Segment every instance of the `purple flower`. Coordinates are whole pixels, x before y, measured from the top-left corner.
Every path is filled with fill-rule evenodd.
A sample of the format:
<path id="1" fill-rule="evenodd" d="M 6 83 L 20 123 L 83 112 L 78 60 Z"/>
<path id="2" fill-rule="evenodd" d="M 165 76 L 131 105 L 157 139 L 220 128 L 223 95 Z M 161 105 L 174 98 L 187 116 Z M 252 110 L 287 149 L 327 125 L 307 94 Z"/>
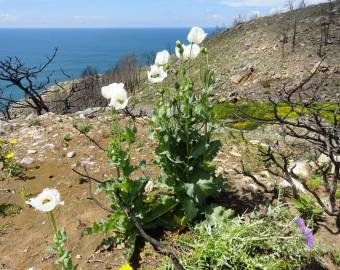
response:
<path id="1" fill-rule="evenodd" d="M 307 247 L 310 249 L 314 248 L 313 247 L 313 231 L 309 228 L 307 226 L 304 232 L 304 234 L 306 241 Z"/>
<path id="2" fill-rule="evenodd" d="M 313 231 L 305 225 L 304 219 L 299 216 L 294 220 L 297 222 L 298 226 L 299 227 L 301 232 L 303 233 L 306 240 L 306 244 L 309 250 L 313 248 Z"/>
<path id="3" fill-rule="evenodd" d="M 299 215 L 296 219 L 296 221 L 301 231 L 303 232 L 305 229 L 306 228 L 305 223 L 303 219 L 303 217 L 302 219 Z"/>

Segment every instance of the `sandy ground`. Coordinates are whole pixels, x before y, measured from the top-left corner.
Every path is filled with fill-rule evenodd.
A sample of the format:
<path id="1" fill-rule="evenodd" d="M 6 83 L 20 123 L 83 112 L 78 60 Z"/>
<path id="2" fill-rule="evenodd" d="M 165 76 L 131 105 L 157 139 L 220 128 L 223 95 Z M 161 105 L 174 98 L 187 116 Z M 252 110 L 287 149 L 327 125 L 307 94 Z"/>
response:
<path id="1" fill-rule="evenodd" d="M 81 237 L 82 230 L 94 222 L 104 218 L 107 214 L 93 202 L 88 199 L 88 184 L 81 181 L 80 177 L 71 170 L 75 168 L 81 172 L 85 165 L 90 175 L 98 179 L 104 179 L 113 173 L 113 168 L 109 167 L 107 160 L 106 153 L 98 149 L 74 128 L 72 124 L 79 124 L 85 122 L 91 122 L 94 127 L 88 135 L 97 141 L 103 148 L 107 147 L 110 136 L 110 117 L 106 113 L 87 120 L 81 116 L 42 116 L 35 127 L 27 125 L 33 120 L 18 120 L 6 127 L 4 137 L 19 140 L 15 150 L 15 157 L 19 162 L 26 161 L 23 177 L 19 178 L 7 178 L 0 182 L 0 188 L 11 190 L 15 193 L 0 193 L 0 205 L 12 203 L 20 205 L 23 209 L 17 214 L 11 217 L 0 217 L 0 269 L 25 270 L 31 267 L 35 270 L 46 269 L 57 269 L 54 263 L 56 256 L 51 252 L 52 240 L 46 215 L 28 207 L 24 202 L 23 188 L 30 194 L 35 195 L 41 192 L 45 187 L 57 188 L 66 204 L 57 208 L 55 214 L 59 227 L 65 227 L 69 237 L 68 248 L 72 251 L 74 262 L 79 263 L 79 269 L 117 269 L 124 262 L 123 253 L 123 247 L 109 250 L 96 251 L 98 246 L 107 235 L 96 235 Z M 222 150 L 214 161 L 217 165 L 218 171 L 228 178 L 232 187 L 237 190 L 239 198 L 248 198 L 248 203 L 241 206 L 237 200 L 230 204 L 242 211 L 248 208 L 252 208 L 258 203 L 264 202 L 262 197 L 254 204 L 253 194 L 258 190 L 251 180 L 236 174 L 233 169 L 240 161 L 241 157 L 245 154 L 249 155 L 249 146 L 231 140 L 225 143 Z M 159 172 L 152 163 L 154 157 L 152 153 L 154 145 L 146 136 L 147 126 L 147 119 L 140 119 L 136 122 L 139 130 L 138 140 L 133 150 L 132 161 L 136 163 L 145 158 L 148 162 L 147 174 L 154 180 Z M 333 247 L 340 249 L 340 236 L 331 234 L 327 229 L 321 227 L 316 236 L 316 240 L 320 245 L 328 248 Z M 154 269 L 160 259 L 147 244 L 148 256 L 140 255 L 139 262 L 146 269 Z M 61 135 L 69 132 L 71 139 L 68 146 L 61 145 L 60 140 Z M 105 202 L 105 196 L 93 187 L 93 189 L 101 201 Z M 246 135 L 250 139 L 258 139 L 258 134 L 254 132 Z M 72 151 L 76 152 L 74 158 L 68 158 L 66 154 Z M 334 220 L 328 220 L 328 226 L 334 229 Z M 262 179 L 268 183 L 271 179 Z M 227 137 L 226 133 L 220 136 Z M 122 120 L 123 125 L 127 120 Z"/>

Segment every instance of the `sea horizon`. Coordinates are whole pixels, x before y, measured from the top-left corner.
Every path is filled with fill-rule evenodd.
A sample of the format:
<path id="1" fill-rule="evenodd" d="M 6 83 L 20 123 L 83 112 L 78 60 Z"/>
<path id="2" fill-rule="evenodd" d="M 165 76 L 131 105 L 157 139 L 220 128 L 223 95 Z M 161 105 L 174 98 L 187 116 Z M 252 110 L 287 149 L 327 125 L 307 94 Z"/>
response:
<path id="1" fill-rule="evenodd" d="M 46 62 L 46 57 L 52 55 L 54 48 L 58 48 L 56 58 L 46 70 L 39 75 L 42 81 L 46 76 L 51 75 L 51 82 L 57 81 L 60 82 L 79 78 L 83 69 L 88 66 L 94 67 L 100 73 L 104 73 L 126 55 L 133 54 L 137 57 L 138 65 L 143 66 L 147 64 L 147 57 L 161 50 L 168 50 L 170 53 L 174 53 L 177 39 L 187 44 L 187 28 L 131 28 L 104 28 L 0 28 L 0 39 L 7 42 L 0 42 L 0 60 L 10 57 L 17 57 L 25 64 L 30 67 L 36 66 Z M 213 33 L 214 28 L 205 28 L 208 33 Z M 14 95 L 21 99 L 20 91 Z M 61 69 L 71 77 L 69 78 L 64 75 Z"/>

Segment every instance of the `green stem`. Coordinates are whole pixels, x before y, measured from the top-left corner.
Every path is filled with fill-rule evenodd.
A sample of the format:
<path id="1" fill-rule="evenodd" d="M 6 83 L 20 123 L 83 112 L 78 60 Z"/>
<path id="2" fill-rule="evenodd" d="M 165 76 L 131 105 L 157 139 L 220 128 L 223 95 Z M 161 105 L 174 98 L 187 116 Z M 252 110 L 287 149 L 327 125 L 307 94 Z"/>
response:
<path id="1" fill-rule="evenodd" d="M 57 228 L 55 219 L 53 214 L 52 211 L 47 213 L 49 224 L 53 234 L 54 236 L 57 232 Z"/>

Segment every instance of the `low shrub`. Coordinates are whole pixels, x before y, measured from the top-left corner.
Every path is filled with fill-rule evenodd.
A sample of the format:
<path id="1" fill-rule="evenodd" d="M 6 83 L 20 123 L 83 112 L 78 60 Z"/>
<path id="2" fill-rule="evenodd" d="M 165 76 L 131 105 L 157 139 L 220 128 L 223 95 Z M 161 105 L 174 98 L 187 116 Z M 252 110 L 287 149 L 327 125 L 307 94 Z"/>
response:
<path id="1" fill-rule="evenodd" d="M 268 216 L 264 216 L 258 213 L 254 213 L 249 216 L 232 217 L 230 210 L 226 210 L 221 207 L 217 207 L 206 215 L 207 219 L 193 228 L 187 233 L 178 237 L 175 244 L 178 250 L 181 250 L 180 260 L 186 270 L 212 269 L 232 269 L 236 270 L 247 269 L 251 270 L 260 269 L 270 269 L 274 270 L 285 269 L 311 269 L 310 267 L 319 260 L 320 253 L 318 248 L 307 250 L 305 240 L 293 218 L 286 208 L 280 207 L 269 209 Z M 167 259 L 165 259 L 159 269 L 173 269 L 172 263 Z"/>
<path id="2" fill-rule="evenodd" d="M 14 161 L 14 157 L 13 148 L 17 143 L 17 141 L 15 140 L 11 140 L 1 139 L 0 137 L 0 173 L 2 170 L 9 176 L 18 176 L 22 172 L 22 168 L 18 163 Z"/>
<path id="3" fill-rule="evenodd" d="M 319 222 L 324 220 L 323 211 L 323 210 L 316 205 L 316 203 L 315 199 L 311 197 L 306 195 L 300 194 L 298 199 L 294 200 L 294 205 L 304 219 L 308 221 L 312 222 L 312 225 Z"/>
<path id="4" fill-rule="evenodd" d="M 0 204 L 0 217 L 5 217 L 14 216 L 18 214 L 22 209 L 22 207 L 16 204 Z"/>
<path id="5" fill-rule="evenodd" d="M 319 176 L 317 176 L 313 178 L 309 180 L 308 179 L 306 183 L 309 188 L 314 191 L 318 189 L 318 188 L 322 186 L 322 178 Z"/>

